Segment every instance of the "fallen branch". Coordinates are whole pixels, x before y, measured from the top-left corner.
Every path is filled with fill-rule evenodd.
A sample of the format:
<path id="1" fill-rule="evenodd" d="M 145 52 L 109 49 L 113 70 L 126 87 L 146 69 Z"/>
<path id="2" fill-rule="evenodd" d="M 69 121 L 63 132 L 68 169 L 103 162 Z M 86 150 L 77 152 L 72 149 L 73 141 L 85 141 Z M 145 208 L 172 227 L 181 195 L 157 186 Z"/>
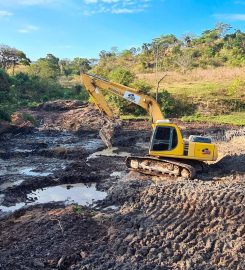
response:
<path id="1" fill-rule="evenodd" d="M 59 219 L 57 219 L 51 218 L 52 221 L 57 221 L 60 228 L 63 236 L 64 236 L 64 230 Z"/>

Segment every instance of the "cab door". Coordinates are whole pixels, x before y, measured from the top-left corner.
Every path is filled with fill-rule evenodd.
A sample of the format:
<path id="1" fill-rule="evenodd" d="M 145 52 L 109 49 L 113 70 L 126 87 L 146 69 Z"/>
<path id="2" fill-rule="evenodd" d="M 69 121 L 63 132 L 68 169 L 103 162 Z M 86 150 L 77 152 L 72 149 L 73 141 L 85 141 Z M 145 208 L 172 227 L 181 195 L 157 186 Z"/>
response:
<path id="1" fill-rule="evenodd" d="M 183 155 L 183 141 L 182 136 L 179 129 L 174 125 L 157 125 L 159 126 L 155 126 L 155 127 L 151 141 L 150 155 L 161 156 L 176 156 Z"/>

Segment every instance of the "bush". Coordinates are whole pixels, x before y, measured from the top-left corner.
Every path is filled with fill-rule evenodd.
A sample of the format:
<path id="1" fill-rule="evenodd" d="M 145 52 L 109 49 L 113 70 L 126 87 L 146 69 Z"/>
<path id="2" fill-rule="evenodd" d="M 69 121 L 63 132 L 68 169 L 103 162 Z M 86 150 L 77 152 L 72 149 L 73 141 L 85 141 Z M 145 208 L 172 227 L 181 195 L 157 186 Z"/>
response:
<path id="1" fill-rule="evenodd" d="M 32 115 L 25 113 L 23 113 L 23 118 L 25 121 L 29 121 L 30 122 L 34 125 L 36 124 L 36 120 L 35 119 Z"/>
<path id="2" fill-rule="evenodd" d="M 125 68 L 119 67 L 110 72 L 108 77 L 111 81 L 116 82 L 122 84 L 126 86 L 130 86 L 129 85 L 134 82 L 135 76 L 132 72 Z"/>
<path id="3" fill-rule="evenodd" d="M 161 91 L 158 96 L 158 102 L 162 111 L 166 117 L 181 117 L 179 116 L 189 115 L 193 114 L 196 110 L 196 105 L 190 102 L 190 99 L 186 96 L 182 96 L 178 98 L 174 98 L 168 91 L 164 90 L 159 90 Z"/>
<path id="4" fill-rule="evenodd" d="M 10 123 L 11 118 L 11 114 L 7 111 L 1 108 L 0 109 L 0 119 L 2 120 L 9 121 Z"/>
<path id="5" fill-rule="evenodd" d="M 0 69 L 0 102 L 1 102 L 8 99 L 8 95 L 10 90 L 10 79 L 8 75 L 4 70 Z"/>
<path id="6" fill-rule="evenodd" d="M 153 87 L 144 81 L 142 80 L 136 80 L 130 84 L 130 87 L 134 88 L 136 90 L 140 93 L 147 95 L 150 95 L 150 92 L 152 88 Z"/>
<path id="7" fill-rule="evenodd" d="M 68 99 L 77 99 L 81 101 L 87 101 L 89 100 L 89 96 L 88 92 L 81 87 L 81 89 L 78 94 L 77 88 L 73 87 L 75 88 L 70 88 L 64 89 L 63 97 L 61 98 Z"/>
<path id="8" fill-rule="evenodd" d="M 175 107 L 175 101 L 172 95 L 166 90 L 160 90 L 158 94 L 158 102 L 160 106 L 162 112 L 168 117 L 172 115 Z"/>

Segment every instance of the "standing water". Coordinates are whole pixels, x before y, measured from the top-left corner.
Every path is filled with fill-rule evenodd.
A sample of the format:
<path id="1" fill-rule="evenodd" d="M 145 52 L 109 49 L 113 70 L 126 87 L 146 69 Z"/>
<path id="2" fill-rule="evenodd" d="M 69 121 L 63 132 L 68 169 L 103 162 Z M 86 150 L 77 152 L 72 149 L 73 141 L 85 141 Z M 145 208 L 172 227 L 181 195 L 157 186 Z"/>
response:
<path id="1" fill-rule="evenodd" d="M 75 203 L 81 205 L 88 205 L 105 198 L 107 194 L 106 192 L 98 191 L 96 188 L 96 184 L 94 183 L 88 185 L 80 183 L 76 184 L 68 185 L 62 185 L 50 187 L 39 189 L 27 195 L 28 201 L 25 203 L 18 203 L 13 206 L 7 207 L 0 205 L 0 210 L 4 212 L 11 212 L 19 209 L 26 205 L 32 205 L 44 203 L 55 202 L 65 202 L 66 204 L 70 204 Z"/>

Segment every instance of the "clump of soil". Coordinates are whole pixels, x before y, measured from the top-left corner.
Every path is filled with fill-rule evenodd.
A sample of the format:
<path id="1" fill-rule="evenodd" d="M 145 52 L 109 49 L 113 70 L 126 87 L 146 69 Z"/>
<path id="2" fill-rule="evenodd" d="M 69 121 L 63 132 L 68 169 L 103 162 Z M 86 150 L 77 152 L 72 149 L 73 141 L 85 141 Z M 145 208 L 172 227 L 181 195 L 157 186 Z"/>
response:
<path id="1" fill-rule="evenodd" d="M 94 107 L 94 105 L 78 101 L 62 100 L 52 102 L 48 102 L 40 105 L 36 108 L 32 110 L 23 110 L 23 112 L 27 113 L 34 117 L 41 127 L 42 129 L 47 130 L 72 131 L 91 130 L 99 130 L 102 126 L 105 120 L 104 116 L 100 112 L 99 110 Z"/>
<path id="2" fill-rule="evenodd" d="M 27 210 L 20 210 L 7 219 L 3 219 L 0 223 L 1 236 L 0 247 L 1 252 L 0 265 L 0 269 L 56 269 L 59 260 L 64 256 L 68 257 L 72 263 L 67 262 L 68 266 L 80 259 L 81 253 L 85 258 L 91 251 L 91 244 L 97 244 L 99 246 L 106 229 L 104 225 L 96 221 L 93 217 L 94 213 L 89 209 L 82 207 L 76 207 L 70 206 L 66 208 L 53 205 L 40 206 Z"/>
<path id="3" fill-rule="evenodd" d="M 11 115 L 11 120 L 12 124 L 16 125 L 20 127 L 33 127 L 33 123 L 29 120 L 25 119 L 25 117 L 22 113 L 18 112 L 15 113 Z"/>

